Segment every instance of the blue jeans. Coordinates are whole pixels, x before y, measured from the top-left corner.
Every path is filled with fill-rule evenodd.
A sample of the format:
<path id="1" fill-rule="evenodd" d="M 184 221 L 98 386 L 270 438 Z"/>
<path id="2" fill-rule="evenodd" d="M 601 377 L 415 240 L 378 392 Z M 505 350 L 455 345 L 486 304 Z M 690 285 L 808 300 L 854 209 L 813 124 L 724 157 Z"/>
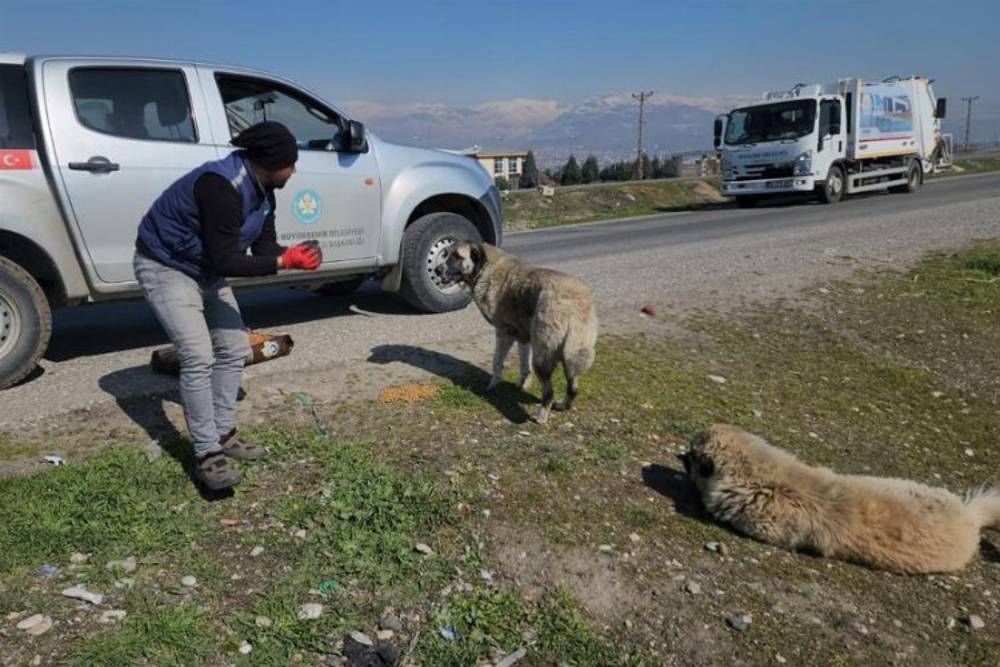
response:
<path id="1" fill-rule="evenodd" d="M 180 366 L 180 393 L 188 430 L 193 439 L 195 456 L 203 456 L 220 450 L 220 438 L 236 426 L 235 406 L 245 360 L 250 352 L 249 341 L 236 300 L 224 277 L 201 283 L 183 273 L 137 253 L 134 259 L 135 276 L 146 299 L 176 349 Z"/>

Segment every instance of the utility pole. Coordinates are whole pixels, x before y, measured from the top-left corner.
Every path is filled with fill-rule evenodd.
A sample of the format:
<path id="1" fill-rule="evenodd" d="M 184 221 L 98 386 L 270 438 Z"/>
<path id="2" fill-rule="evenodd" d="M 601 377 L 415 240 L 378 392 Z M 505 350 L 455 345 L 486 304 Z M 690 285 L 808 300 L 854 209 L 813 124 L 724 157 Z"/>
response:
<path id="1" fill-rule="evenodd" d="M 965 152 L 969 152 L 970 140 L 970 134 L 971 116 L 972 104 L 979 99 L 979 95 L 974 97 L 962 97 L 961 100 L 967 103 L 967 117 L 965 137 Z"/>
<path id="2" fill-rule="evenodd" d="M 643 141 L 644 119 L 644 106 L 646 99 L 653 95 L 653 91 L 642 91 L 637 94 L 633 93 L 632 97 L 639 102 L 639 116 L 638 133 L 637 156 L 637 176 L 638 180 L 643 180 Z"/>

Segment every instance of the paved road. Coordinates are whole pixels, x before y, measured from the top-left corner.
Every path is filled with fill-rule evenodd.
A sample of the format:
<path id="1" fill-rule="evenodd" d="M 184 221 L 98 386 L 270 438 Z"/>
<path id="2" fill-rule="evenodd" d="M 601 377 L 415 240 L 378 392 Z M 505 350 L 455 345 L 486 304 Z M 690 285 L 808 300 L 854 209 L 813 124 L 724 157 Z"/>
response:
<path id="1" fill-rule="evenodd" d="M 926 249 L 959 245 L 975 238 L 1000 236 L 1000 174 L 936 180 L 914 195 L 870 195 L 827 206 L 810 203 L 783 203 L 751 210 L 727 208 L 664 215 L 622 222 L 598 223 L 508 235 L 506 247 L 529 261 L 559 268 L 585 278 L 595 288 L 604 327 L 628 326 L 643 303 L 653 303 L 663 312 L 710 300 L 727 302 L 772 297 L 814 280 L 844 273 L 845 267 L 899 265 Z M 173 388 L 173 381 L 151 374 L 147 365 L 151 350 L 166 341 L 144 302 L 124 302 L 63 310 L 55 314 L 53 340 L 41 371 L 31 381 L 0 393 L 0 427 L 7 429 L 42 423 L 62 412 Z M 298 343 L 291 357 L 247 369 L 251 378 L 319 369 L 346 361 L 363 361 L 376 345 L 403 344 L 442 350 L 457 342 L 490 332 L 475 309 L 435 316 L 416 314 L 370 285 L 346 301 L 288 289 L 263 289 L 239 294 L 247 324 L 253 328 L 291 333 Z"/>

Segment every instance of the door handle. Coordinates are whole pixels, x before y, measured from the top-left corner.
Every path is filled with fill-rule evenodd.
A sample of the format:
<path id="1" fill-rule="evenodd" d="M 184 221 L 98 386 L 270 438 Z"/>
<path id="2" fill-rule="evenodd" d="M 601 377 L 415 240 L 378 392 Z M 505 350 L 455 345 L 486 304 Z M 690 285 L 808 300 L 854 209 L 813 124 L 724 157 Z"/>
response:
<path id="1" fill-rule="evenodd" d="M 111 162 L 108 158 L 101 156 L 95 156 L 90 158 L 87 162 L 70 162 L 68 166 L 70 170 L 89 171 L 95 173 L 107 173 L 120 170 L 120 164 Z"/>

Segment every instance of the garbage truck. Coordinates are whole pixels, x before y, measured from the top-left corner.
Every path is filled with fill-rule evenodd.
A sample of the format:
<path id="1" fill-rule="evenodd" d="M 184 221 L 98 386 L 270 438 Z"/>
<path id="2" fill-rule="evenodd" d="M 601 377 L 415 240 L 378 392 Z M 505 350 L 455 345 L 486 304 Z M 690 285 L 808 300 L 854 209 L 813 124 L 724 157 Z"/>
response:
<path id="1" fill-rule="evenodd" d="M 722 194 L 733 197 L 740 207 L 751 207 L 774 195 L 793 193 L 815 194 L 823 203 L 837 203 L 844 195 L 881 190 L 909 194 L 919 190 L 926 175 L 952 166 L 951 136 L 942 134 L 940 124 L 946 113 L 946 99 L 934 97 L 931 79 L 915 76 L 907 78 L 893 77 L 880 81 L 865 81 L 860 78 L 843 78 L 832 84 L 797 84 L 788 90 L 765 92 L 762 102 L 737 108 L 715 119 L 713 140 L 722 160 Z"/>

